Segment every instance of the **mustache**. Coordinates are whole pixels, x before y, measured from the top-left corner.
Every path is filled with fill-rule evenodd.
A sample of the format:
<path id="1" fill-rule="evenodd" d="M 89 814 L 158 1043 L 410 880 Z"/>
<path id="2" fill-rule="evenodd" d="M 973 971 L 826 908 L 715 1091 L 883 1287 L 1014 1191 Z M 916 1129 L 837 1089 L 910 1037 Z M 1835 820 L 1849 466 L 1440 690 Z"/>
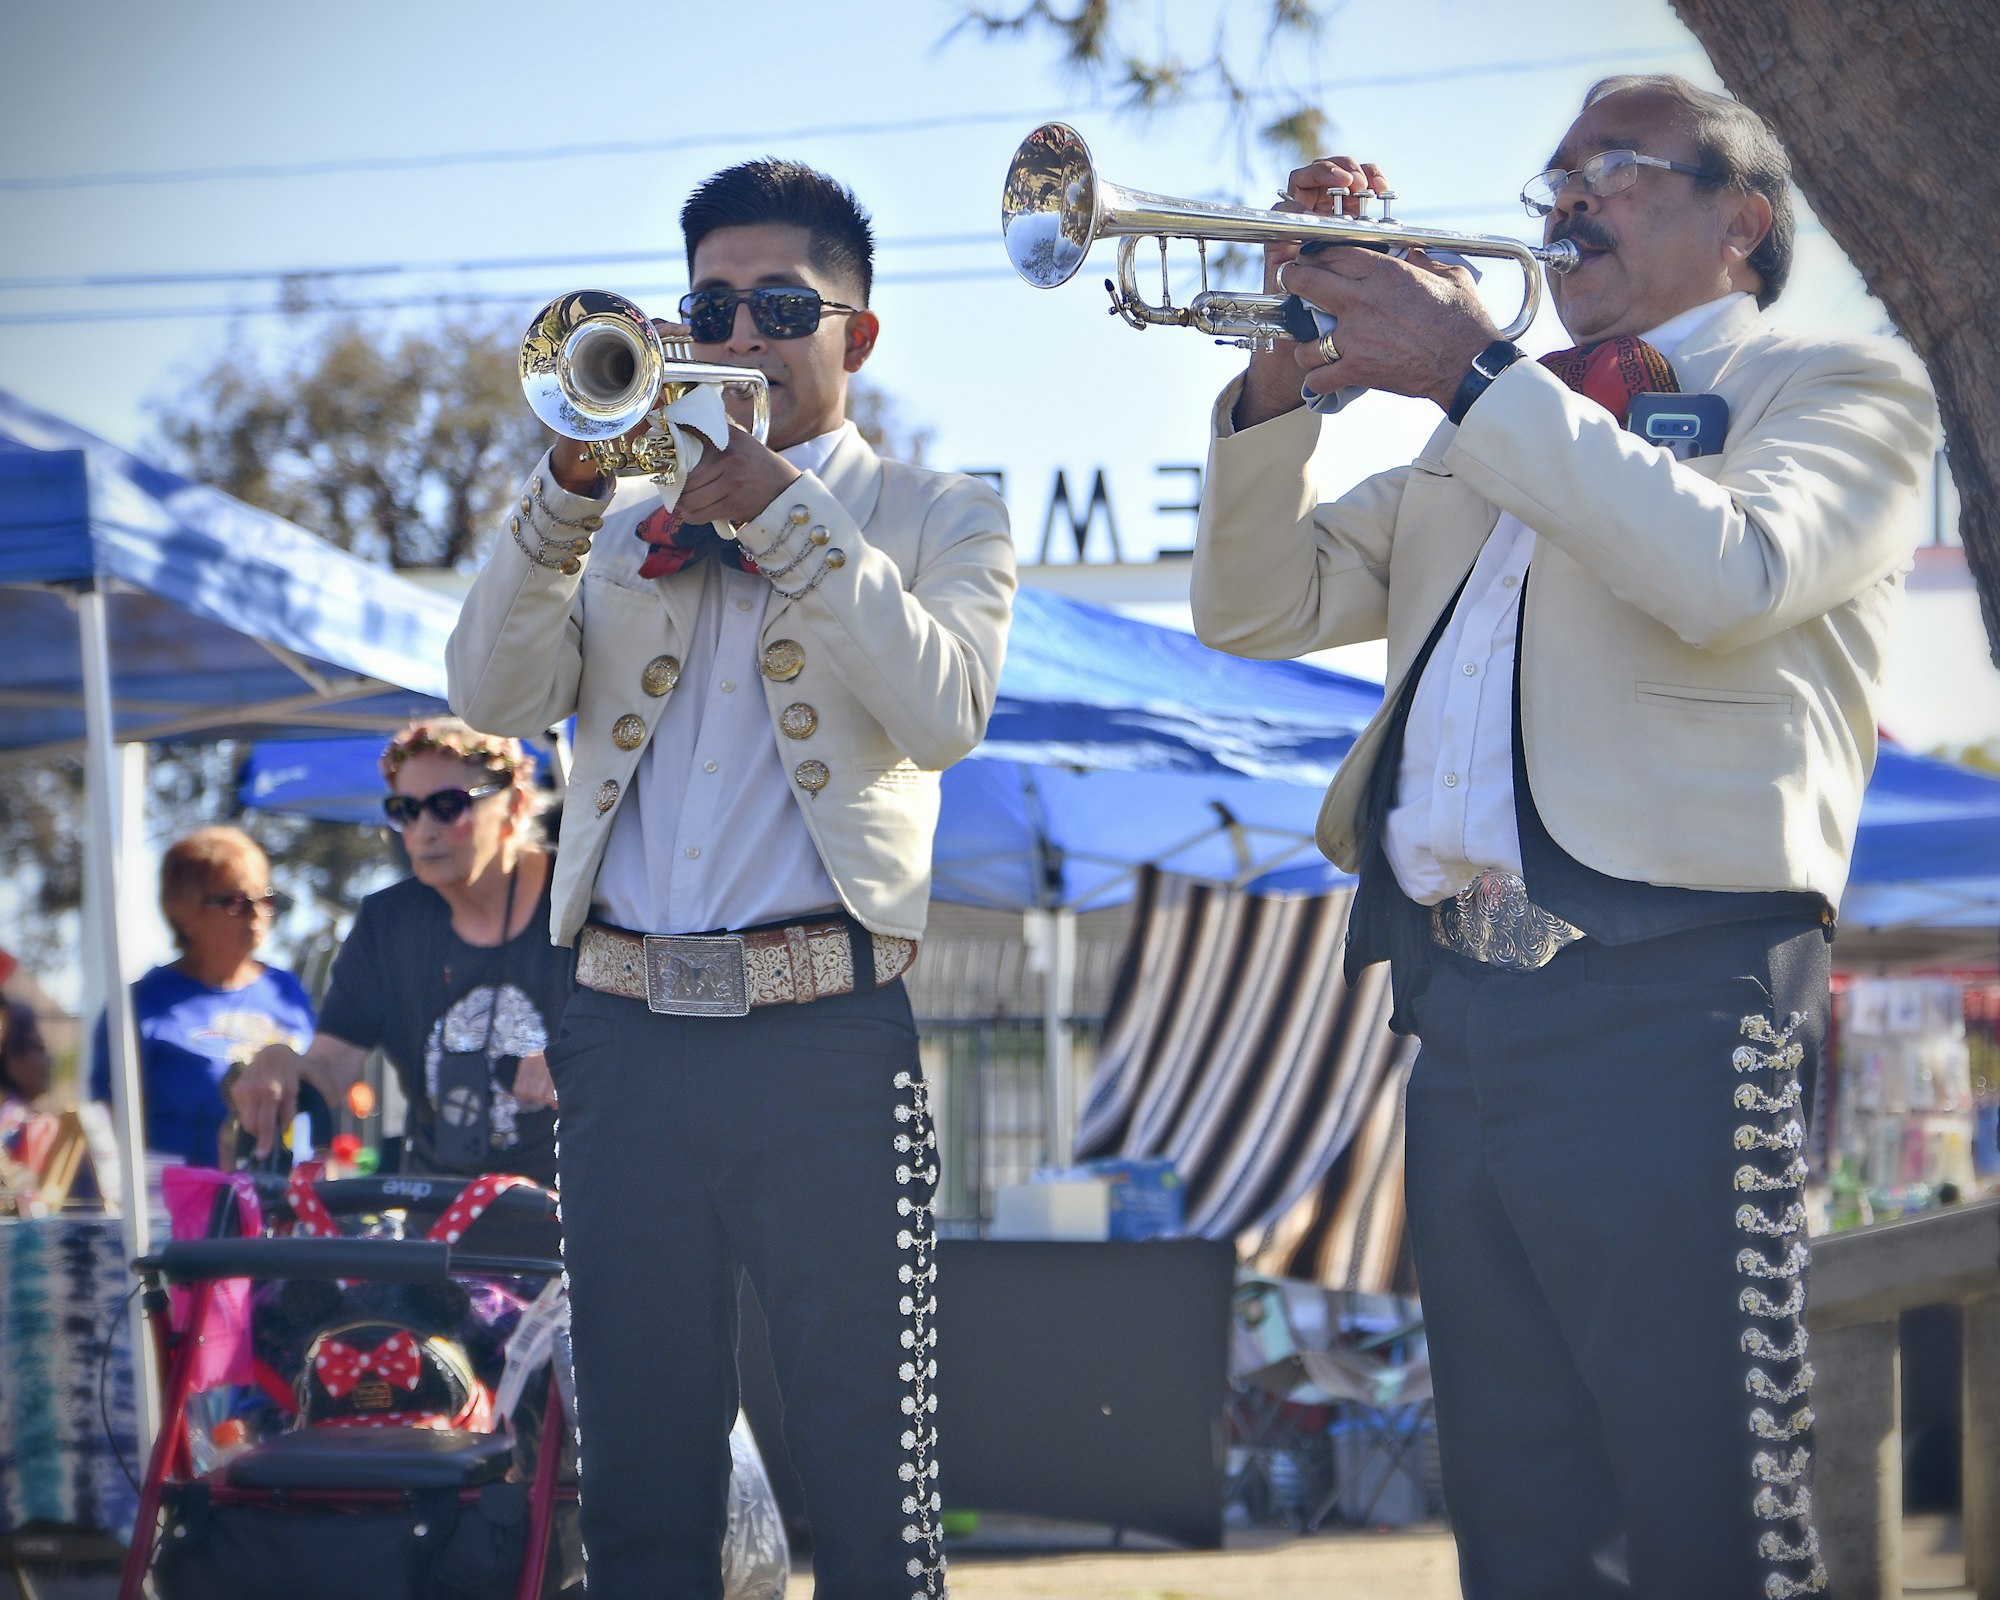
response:
<path id="1" fill-rule="evenodd" d="M 1589 216 L 1573 215 L 1555 232 L 1550 243 L 1571 240 L 1582 247 L 1610 250 L 1616 249 L 1616 242 L 1609 232 Z"/>

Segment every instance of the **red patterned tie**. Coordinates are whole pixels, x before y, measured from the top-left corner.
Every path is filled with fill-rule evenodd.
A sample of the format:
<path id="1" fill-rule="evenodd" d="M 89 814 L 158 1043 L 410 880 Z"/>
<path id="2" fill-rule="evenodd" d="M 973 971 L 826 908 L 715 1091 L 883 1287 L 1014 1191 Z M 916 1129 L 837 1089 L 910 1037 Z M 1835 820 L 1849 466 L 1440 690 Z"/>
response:
<path id="1" fill-rule="evenodd" d="M 1640 392 L 1679 393 L 1679 384 L 1671 364 L 1661 352 L 1638 337 L 1626 335 L 1581 347 L 1575 347 L 1543 356 L 1540 361 L 1574 391 L 1600 404 L 1624 426 L 1628 421 L 1632 399 Z"/>
<path id="2" fill-rule="evenodd" d="M 708 522 L 689 526 L 683 523 L 678 512 L 661 507 L 642 520 L 636 531 L 639 537 L 653 547 L 638 572 L 641 578 L 655 578 L 678 572 L 689 564 L 712 554 L 717 559 L 749 571 L 757 570 L 736 542 L 722 539 Z"/>

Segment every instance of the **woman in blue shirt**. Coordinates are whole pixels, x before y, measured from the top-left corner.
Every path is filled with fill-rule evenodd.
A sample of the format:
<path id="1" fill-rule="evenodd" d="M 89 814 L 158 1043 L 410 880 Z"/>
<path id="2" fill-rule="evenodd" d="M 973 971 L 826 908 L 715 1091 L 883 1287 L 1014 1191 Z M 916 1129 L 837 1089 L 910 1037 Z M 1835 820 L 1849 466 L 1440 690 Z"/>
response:
<path id="1" fill-rule="evenodd" d="M 180 952 L 178 959 L 147 972 L 131 987 L 139 1041 L 144 1126 L 147 1148 L 201 1166 L 231 1165 L 220 1148 L 221 1126 L 229 1113 L 221 1086 L 226 1075 L 274 1042 L 301 1048 L 315 1032 L 314 1010 L 304 988 L 292 974 L 257 961 L 256 951 L 284 902 L 270 887 L 268 860 L 256 842 L 238 828 L 218 826 L 198 830 L 172 845 L 161 860 L 160 905 Z M 106 1030 L 101 1019 L 95 1035 L 91 1092 L 99 1100 L 111 1098 Z"/>

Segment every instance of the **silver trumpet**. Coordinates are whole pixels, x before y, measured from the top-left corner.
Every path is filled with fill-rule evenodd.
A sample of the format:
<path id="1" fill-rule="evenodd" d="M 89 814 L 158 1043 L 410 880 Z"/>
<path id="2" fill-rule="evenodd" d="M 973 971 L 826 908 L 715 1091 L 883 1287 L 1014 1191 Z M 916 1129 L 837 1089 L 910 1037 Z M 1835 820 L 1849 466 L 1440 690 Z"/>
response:
<path id="1" fill-rule="evenodd" d="M 1541 267 L 1562 274 L 1576 266 L 1580 253 L 1570 240 L 1539 247 L 1505 237 L 1408 226 L 1388 214 L 1393 195 L 1380 197 L 1380 216 L 1340 217 L 1226 206 L 1127 189 L 1099 178 L 1085 142 L 1073 128 L 1054 121 L 1037 128 L 1021 143 L 1008 169 L 1002 200 L 1002 237 L 1016 272 L 1032 285 L 1050 289 L 1071 279 L 1099 238 L 1118 237 L 1117 281 L 1106 283 L 1114 312 L 1136 328 L 1152 324 L 1191 327 L 1248 350 L 1271 350 L 1280 336 L 1296 336 L 1280 312 L 1288 297 L 1209 290 L 1205 249 L 1209 241 L 1260 245 L 1276 242 L 1413 247 L 1512 260 L 1523 269 L 1525 284 L 1521 310 L 1500 336 L 1515 339 L 1532 323 L 1541 299 Z M 1185 307 L 1173 306 L 1167 280 L 1168 239 L 1194 239 L 1199 247 L 1202 288 Z M 1146 301 L 1136 283 L 1137 242 L 1144 237 L 1158 237 L 1162 285 L 1159 304 Z"/>
<path id="2" fill-rule="evenodd" d="M 582 442 L 602 470 L 615 475 L 645 475 L 671 483 L 678 480 L 679 462 L 671 435 L 663 425 L 633 439 L 621 437 L 650 415 L 704 383 L 748 396 L 753 419 L 750 431 L 761 443 L 769 431 L 769 390 L 764 374 L 754 369 L 696 362 L 688 338 L 664 338 L 635 303 L 614 293 L 586 289 L 558 296 L 535 317 L 524 337 L 519 360 L 519 374 L 528 403 L 544 424 L 562 436 Z"/>

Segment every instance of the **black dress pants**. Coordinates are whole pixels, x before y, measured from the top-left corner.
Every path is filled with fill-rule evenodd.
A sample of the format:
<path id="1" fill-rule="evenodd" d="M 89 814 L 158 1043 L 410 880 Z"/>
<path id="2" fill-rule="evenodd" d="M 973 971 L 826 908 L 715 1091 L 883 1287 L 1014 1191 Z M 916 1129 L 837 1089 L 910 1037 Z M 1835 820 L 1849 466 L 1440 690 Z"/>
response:
<path id="1" fill-rule="evenodd" d="M 1408 1212 L 1432 1359 L 1444 1489 L 1467 1600 L 1577 1600 L 1634 1594 L 1652 1600 L 1748 1600 L 1816 1592 L 1826 1582 L 1809 1516 L 1810 1367 L 1805 1363 L 1802 1096 L 1827 1028 L 1829 963 L 1823 930 L 1794 918 L 1716 926 L 1617 948 L 1585 939 L 1536 973 L 1507 972 L 1438 951 L 1415 1015 L 1422 1047 L 1407 1094 Z"/>
<path id="2" fill-rule="evenodd" d="M 560 1101 L 558 1157 L 577 1394 L 582 1532 L 591 1600 L 719 1600 L 732 1424 L 737 1413 L 736 1316 L 739 1272 L 748 1272 L 767 1317 L 788 1446 L 804 1487 L 814 1531 L 815 1592 L 825 1600 L 926 1600 L 944 1588 L 936 1458 L 933 1209 L 937 1162 L 908 1000 L 899 981 L 879 990 L 719 1019 L 654 1015 L 644 1003 L 579 989 L 549 1055 Z"/>

